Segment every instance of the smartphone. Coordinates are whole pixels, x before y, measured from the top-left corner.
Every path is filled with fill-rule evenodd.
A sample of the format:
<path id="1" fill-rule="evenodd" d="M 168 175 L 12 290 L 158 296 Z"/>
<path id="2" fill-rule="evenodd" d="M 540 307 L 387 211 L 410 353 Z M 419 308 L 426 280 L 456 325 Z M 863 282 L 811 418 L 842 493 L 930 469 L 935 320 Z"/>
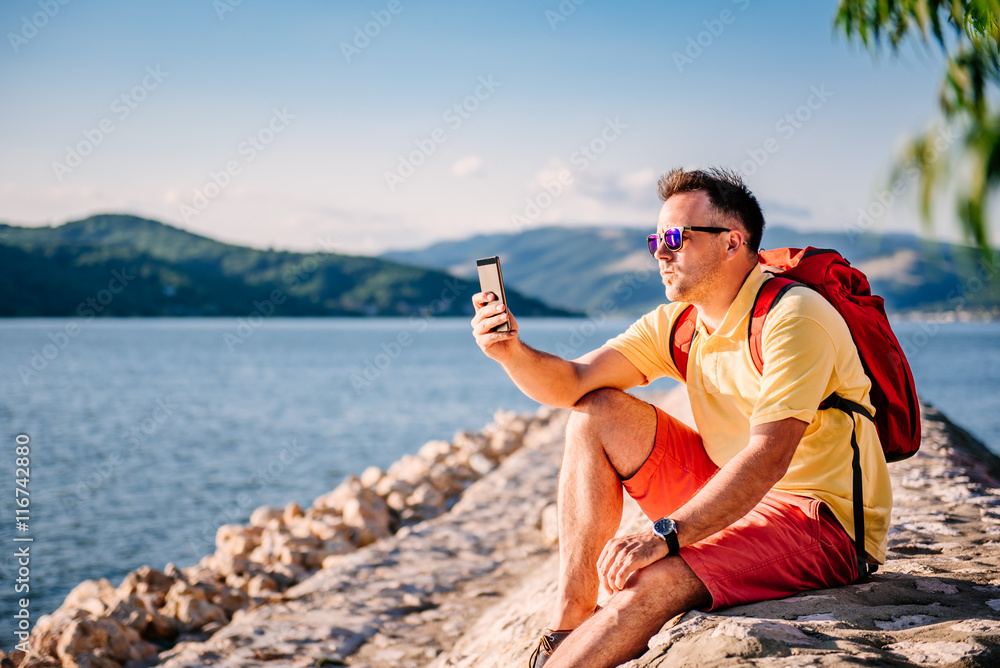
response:
<path id="1" fill-rule="evenodd" d="M 477 265 L 481 289 L 482 293 L 491 292 L 504 304 L 505 312 L 507 303 L 504 288 L 499 257 L 496 256 L 477 260 Z M 490 331 L 503 332 L 511 331 L 509 321 L 505 321 Z"/>

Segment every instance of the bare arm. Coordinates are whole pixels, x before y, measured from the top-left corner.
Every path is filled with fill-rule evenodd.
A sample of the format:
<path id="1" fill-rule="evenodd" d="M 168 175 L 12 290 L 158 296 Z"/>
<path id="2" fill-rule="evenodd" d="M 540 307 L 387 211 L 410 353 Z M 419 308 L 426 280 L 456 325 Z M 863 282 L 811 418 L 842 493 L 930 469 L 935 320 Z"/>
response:
<path id="1" fill-rule="evenodd" d="M 471 322 L 476 342 L 488 357 L 498 362 L 518 388 L 532 399 L 544 404 L 561 407 L 571 407 L 584 395 L 595 389 L 609 387 L 625 390 L 640 384 L 646 379 L 625 357 L 613 349 L 602 347 L 572 361 L 547 353 L 533 349 L 518 338 L 518 328 L 515 318 L 509 312 L 501 312 L 503 305 L 499 304 L 492 293 L 477 293 L 472 299 L 477 312 Z M 512 328 L 507 332 L 490 332 L 492 328 L 508 320 Z"/>
<path id="2" fill-rule="evenodd" d="M 748 446 L 719 470 L 713 478 L 688 502 L 672 515 L 677 525 L 680 547 L 695 543 L 725 528 L 748 513 L 785 474 L 808 423 L 794 418 L 788 419 L 763 424 L 753 428 Z M 667 547 L 663 540 L 649 531 L 613 539 L 607 543 L 598 562 L 600 581 L 612 592 L 621 590 L 632 573 L 666 556 Z"/>

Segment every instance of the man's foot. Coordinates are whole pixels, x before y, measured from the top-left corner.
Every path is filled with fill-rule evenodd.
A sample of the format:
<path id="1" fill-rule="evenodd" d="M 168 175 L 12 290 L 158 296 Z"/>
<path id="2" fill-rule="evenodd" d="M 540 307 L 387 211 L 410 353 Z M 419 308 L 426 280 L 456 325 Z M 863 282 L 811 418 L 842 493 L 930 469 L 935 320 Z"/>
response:
<path id="1" fill-rule="evenodd" d="M 546 628 L 541 637 L 539 643 L 529 659 L 528 668 L 541 668 L 557 647 L 572 631 L 553 631 Z"/>

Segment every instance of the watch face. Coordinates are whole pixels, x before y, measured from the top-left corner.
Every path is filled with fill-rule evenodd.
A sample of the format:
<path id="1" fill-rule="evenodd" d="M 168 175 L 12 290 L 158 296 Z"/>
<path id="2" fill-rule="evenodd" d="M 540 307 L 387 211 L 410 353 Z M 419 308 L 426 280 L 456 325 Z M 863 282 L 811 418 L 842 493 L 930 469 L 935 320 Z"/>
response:
<path id="1" fill-rule="evenodd" d="M 670 533 L 676 533 L 676 526 L 674 521 L 669 518 L 663 518 L 656 521 L 653 526 L 655 532 L 660 535 L 663 536 Z"/>

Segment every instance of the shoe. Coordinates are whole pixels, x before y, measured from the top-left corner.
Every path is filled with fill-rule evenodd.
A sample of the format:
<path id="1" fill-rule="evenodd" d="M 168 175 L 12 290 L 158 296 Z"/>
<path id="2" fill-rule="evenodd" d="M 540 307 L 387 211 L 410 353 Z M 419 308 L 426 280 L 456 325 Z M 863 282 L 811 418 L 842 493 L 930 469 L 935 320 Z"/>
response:
<path id="1" fill-rule="evenodd" d="M 554 631 L 546 629 L 543 633 L 537 646 L 529 659 L 528 668 L 541 668 L 554 651 L 557 646 L 570 635 L 571 631 Z"/>

